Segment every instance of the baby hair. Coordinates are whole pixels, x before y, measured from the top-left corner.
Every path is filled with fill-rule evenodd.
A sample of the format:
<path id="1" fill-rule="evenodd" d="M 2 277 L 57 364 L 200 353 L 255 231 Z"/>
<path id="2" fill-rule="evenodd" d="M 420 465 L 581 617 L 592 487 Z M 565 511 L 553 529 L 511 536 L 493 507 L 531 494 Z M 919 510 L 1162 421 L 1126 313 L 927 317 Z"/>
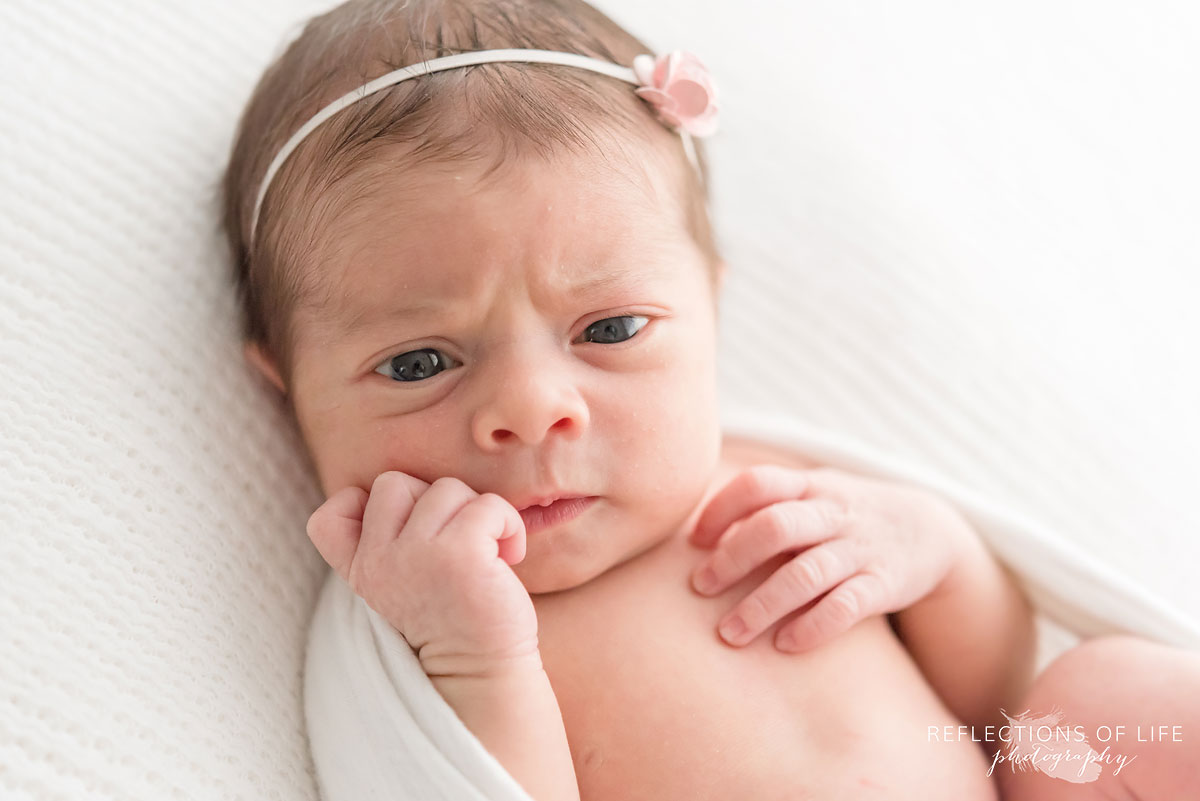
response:
<path id="1" fill-rule="evenodd" d="M 240 119 L 222 186 L 222 224 L 231 252 L 244 341 L 255 343 L 274 359 L 285 387 L 291 387 L 295 311 L 303 305 L 319 310 L 330 294 L 316 262 L 322 257 L 324 222 L 368 195 L 369 183 L 429 164 L 471 161 L 486 164 L 485 178 L 520 155 L 590 154 L 622 164 L 621 169 L 642 169 L 638 159 L 661 157 L 674 182 L 688 230 L 715 275 L 720 260 L 708 214 L 708 182 L 702 144 L 694 142 L 695 168 L 688 158 L 679 136 L 660 123 L 626 83 L 582 70 L 552 64 L 494 63 L 427 74 L 384 89 L 339 111 L 304 139 L 275 175 L 254 223 L 255 199 L 269 164 L 287 140 L 321 108 L 348 92 L 394 69 L 457 53 L 506 48 L 538 49 L 581 54 L 627 66 L 650 49 L 583 0 L 351 0 L 311 20 L 263 74 Z M 382 157 L 400 146 L 405 151 L 401 166 Z"/>

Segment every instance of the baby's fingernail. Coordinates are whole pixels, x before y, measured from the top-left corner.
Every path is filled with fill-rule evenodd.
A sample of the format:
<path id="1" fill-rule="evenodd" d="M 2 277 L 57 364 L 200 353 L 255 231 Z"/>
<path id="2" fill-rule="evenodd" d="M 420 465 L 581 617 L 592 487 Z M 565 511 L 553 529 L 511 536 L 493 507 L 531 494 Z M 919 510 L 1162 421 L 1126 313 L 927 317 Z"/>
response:
<path id="1" fill-rule="evenodd" d="M 740 638 L 746 632 L 746 626 L 740 617 L 734 616 L 728 619 L 721 624 L 719 630 L 722 635 L 727 641 L 732 642 Z"/>
<path id="2" fill-rule="evenodd" d="M 706 594 L 715 590 L 718 582 L 717 576 L 712 568 L 703 568 L 694 578 L 694 585 L 697 591 Z"/>

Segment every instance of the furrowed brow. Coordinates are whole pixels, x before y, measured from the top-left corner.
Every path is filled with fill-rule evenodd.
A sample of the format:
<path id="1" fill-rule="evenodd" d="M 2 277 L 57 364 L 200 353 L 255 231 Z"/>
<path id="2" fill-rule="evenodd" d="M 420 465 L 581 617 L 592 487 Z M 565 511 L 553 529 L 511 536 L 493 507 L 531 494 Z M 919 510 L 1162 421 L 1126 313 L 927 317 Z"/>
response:
<path id="1" fill-rule="evenodd" d="M 392 324 L 402 321 L 411 321 L 431 318 L 445 309 L 443 305 L 432 303 L 416 303 L 382 308 L 378 306 L 367 309 L 361 309 L 338 325 L 339 330 L 349 337 L 385 324 Z"/>
<path id="2" fill-rule="evenodd" d="M 625 269 L 605 273 L 573 285 L 566 290 L 568 297 L 572 297 L 588 293 L 592 293 L 624 284 L 636 284 L 648 277 L 644 270 Z"/>
<path id="3" fill-rule="evenodd" d="M 396 306 L 374 305 L 365 309 L 359 309 L 338 325 L 338 329 L 347 336 L 353 336 L 385 324 L 394 324 L 404 321 L 417 321 L 433 318 L 446 313 L 447 303 L 418 302 Z M 620 286 L 637 286 L 656 275 L 651 271 L 640 269 L 623 269 L 608 272 L 573 284 L 563 291 L 566 298 L 584 298 Z"/>

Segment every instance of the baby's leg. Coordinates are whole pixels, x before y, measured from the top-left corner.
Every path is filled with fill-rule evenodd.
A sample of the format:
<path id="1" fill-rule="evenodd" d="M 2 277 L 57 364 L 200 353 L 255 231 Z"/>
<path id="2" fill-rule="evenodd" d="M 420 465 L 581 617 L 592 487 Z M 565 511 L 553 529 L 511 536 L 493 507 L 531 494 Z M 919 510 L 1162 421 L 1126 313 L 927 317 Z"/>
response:
<path id="1" fill-rule="evenodd" d="M 1012 770 L 1012 764 L 998 764 L 995 768 L 1002 799 L 1026 801 L 1091 801 L 1101 799 L 1200 799 L 1200 685 L 1200 653 L 1181 650 L 1127 636 L 1109 636 L 1086 641 L 1055 659 L 1037 679 L 1018 710 L 1005 710 L 1014 718 L 1029 708 L 1026 719 L 1046 715 L 1054 709 L 1062 710 L 1061 727 L 1080 727 L 1089 744 L 1068 743 L 1073 755 L 1086 754 L 1089 746 L 1098 758 L 1099 777 L 1087 782 L 1070 782 L 1037 770 Z M 1075 775 L 1085 760 L 1062 761 L 1055 775 Z M 1039 743 L 1035 737 L 1026 752 Z M 1037 754 L 1044 757 L 1049 748 Z M 1050 769 L 1052 762 L 1041 762 Z"/>

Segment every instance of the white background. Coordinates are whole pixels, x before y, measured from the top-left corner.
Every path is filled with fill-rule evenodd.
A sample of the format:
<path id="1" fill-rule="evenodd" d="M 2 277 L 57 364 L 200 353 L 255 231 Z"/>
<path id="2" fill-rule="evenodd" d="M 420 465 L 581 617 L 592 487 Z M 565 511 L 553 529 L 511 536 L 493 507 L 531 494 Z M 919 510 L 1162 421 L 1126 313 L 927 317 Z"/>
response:
<path id="1" fill-rule="evenodd" d="M 929 467 L 1039 521 L 1198 615 L 1200 384 L 1196 362 L 1198 288 L 1200 5 L 1169 0 L 1142 2 L 739 2 L 612 0 L 603 5 L 656 49 L 691 48 L 710 65 L 722 89 L 723 128 L 711 143 L 717 224 L 731 267 L 719 348 L 723 398 L 792 413 Z M 8 0 L 0 4 L 0 613 L 0 795 L 7 799 L 110 798 L 316 799 L 300 692 L 306 627 L 325 567 L 303 532 L 320 495 L 282 407 L 242 360 L 213 198 L 240 109 L 293 23 L 332 4 L 313 0 Z"/>
<path id="2" fill-rule="evenodd" d="M 722 91 L 723 129 L 711 142 L 718 224 L 732 268 L 721 357 L 727 397 L 793 412 L 924 462 L 1056 528 L 1109 563 L 1200 615 L 1200 586 L 1191 569 L 1200 553 L 1200 233 L 1200 8 L 1193 3 L 1045 2 L 967 3 L 933 0 L 901 3 L 828 1 L 739 3 L 609 0 L 601 5 L 656 49 L 692 49 L 710 65 Z"/>

